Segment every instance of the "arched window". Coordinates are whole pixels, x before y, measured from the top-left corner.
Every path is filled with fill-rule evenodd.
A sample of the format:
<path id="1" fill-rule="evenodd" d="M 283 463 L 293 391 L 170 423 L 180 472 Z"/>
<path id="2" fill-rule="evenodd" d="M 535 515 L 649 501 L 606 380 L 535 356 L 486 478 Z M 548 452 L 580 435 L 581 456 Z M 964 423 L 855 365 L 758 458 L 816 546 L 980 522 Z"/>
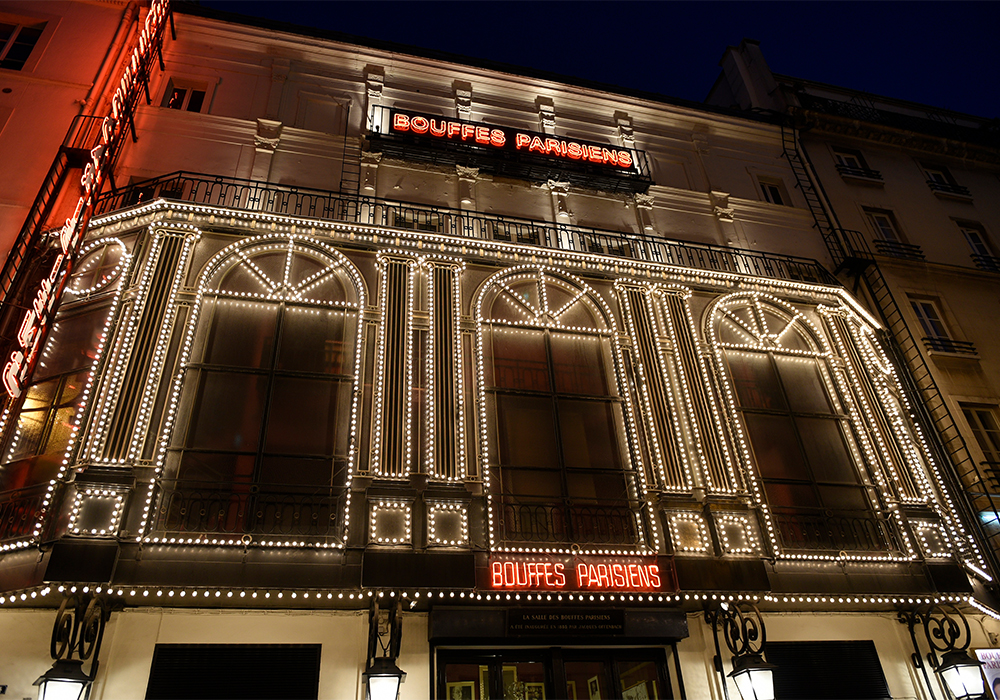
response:
<path id="1" fill-rule="evenodd" d="M 897 549 L 890 527 L 878 513 L 878 500 L 859 459 L 846 408 L 839 399 L 829 361 L 830 353 L 820 335 L 794 306 L 758 293 L 733 294 L 718 301 L 712 313 L 713 344 L 725 371 L 730 407 L 738 416 L 745 459 L 755 467 L 757 496 L 766 502 L 777 526 L 780 547 L 787 549 L 817 549 L 856 551 Z"/>
<path id="2" fill-rule="evenodd" d="M 363 306 L 362 287 L 355 269 L 335 250 L 293 235 L 278 239 L 256 239 L 229 247 L 213 259 L 202 279 L 196 326 L 189 335 L 190 353 L 184 366 L 179 415 L 185 417 L 172 429 L 169 465 L 157 527 L 160 531 L 240 532 L 267 534 L 335 536 L 343 515 L 343 498 L 352 452 L 359 339 L 359 309 Z"/>
<path id="3" fill-rule="evenodd" d="M 626 449 L 622 401 L 616 386 L 614 349 L 608 317 L 584 283 L 560 278 L 543 269 L 532 269 L 496 279 L 480 295 L 478 339 L 481 387 L 480 411 L 487 446 L 484 450 L 491 502 L 491 522 L 500 525 L 492 538 L 495 545 L 537 543 L 626 546 L 640 543 L 638 512 L 641 503 Z"/>

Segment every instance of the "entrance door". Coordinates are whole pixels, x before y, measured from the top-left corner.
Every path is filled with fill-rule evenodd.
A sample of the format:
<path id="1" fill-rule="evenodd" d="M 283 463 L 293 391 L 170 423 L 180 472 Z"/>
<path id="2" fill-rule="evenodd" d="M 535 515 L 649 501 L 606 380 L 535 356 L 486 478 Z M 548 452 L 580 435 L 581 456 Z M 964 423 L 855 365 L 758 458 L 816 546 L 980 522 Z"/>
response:
<path id="1" fill-rule="evenodd" d="M 664 649 L 610 649 L 600 650 L 549 648 L 545 649 L 505 649 L 490 653 L 454 650 L 438 650 L 438 699 L 448 700 L 672 700 L 673 696 Z"/>

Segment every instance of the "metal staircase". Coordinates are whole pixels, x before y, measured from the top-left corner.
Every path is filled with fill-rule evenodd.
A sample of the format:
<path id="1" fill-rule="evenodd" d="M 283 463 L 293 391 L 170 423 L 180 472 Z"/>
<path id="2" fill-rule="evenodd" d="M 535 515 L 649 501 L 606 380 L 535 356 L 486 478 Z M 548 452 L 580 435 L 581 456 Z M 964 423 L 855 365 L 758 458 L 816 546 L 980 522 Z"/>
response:
<path id="1" fill-rule="evenodd" d="M 972 457 L 909 327 L 885 277 L 861 232 L 841 229 L 834 212 L 823 204 L 821 185 L 810 176 L 810 167 L 805 152 L 800 148 L 795 127 L 782 125 L 783 153 L 796 178 L 796 185 L 803 195 L 836 267 L 835 273 L 854 280 L 853 292 L 879 314 L 887 330 L 883 337 L 896 365 L 910 370 L 899 374 L 920 422 L 935 427 L 934 434 L 925 435 L 946 478 L 964 495 L 964 501 L 959 504 L 969 519 L 991 522 L 979 528 L 986 541 L 986 555 L 995 572 L 1000 572 L 997 561 L 1000 556 L 1000 513 L 990 493 L 989 481 Z M 955 473 L 947 472 L 948 463 Z"/>

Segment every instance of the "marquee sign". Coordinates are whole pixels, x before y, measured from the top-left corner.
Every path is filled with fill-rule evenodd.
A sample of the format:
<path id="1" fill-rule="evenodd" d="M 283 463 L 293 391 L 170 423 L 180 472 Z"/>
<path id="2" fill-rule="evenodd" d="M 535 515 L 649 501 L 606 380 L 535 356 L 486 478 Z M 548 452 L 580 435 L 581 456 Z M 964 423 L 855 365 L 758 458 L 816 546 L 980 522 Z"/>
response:
<path id="1" fill-rule="evenodd" d="M 17 349 L 13 351 L 2 371 L 2 383 L 9 396 L 15 398 L 19 396 L 26 383 L 45 338 L 89 221 L 94 199 L 101 189 L 112 154 L 117 150 L 131 117 L 131 111 L 148 76 L 148 71 L 162 38 L 162 32 L 169 14 L 169 0 L 152 0 L 147 16 L 112 99 L 110 112 L 102 121 L 98 142 L 90 151 L 90 161 L 86 163 L 80 182 L 80 193 L 72 215 L 66 219 L 58 235 L 60 250 L 48 274 L 39 283 L 30 307 L 26 311 L 16 334 Z"/>
<path id="2" fill-rule="evenodd" d="M 658 558 L 582 556 L 572 557 L 561 557 L 553 555 L 539 555 L 527 557 L 498 557 L 490 559 L 486 587 L 495 590 L 531 591 L 536 590 L 548 591 L 655 592 L 663 590 L 673 590 L 668 574 Z"/>
<path id="3" fill-rule="evenodd" d="M 616 189 L 645 190 L 649 184 L 647 160 L 644 153 L 613 144 L 603 144 L 491 124 L 485 124 L 391 108 L 376 106 L 371 111 L 369 122 L 370 138 L 377 148 L 403 158 L 441 163 L 451 162 L 478 167 L 482 170 L 538 180 L 553 179 L 568 180 L 580 185 Z"/>

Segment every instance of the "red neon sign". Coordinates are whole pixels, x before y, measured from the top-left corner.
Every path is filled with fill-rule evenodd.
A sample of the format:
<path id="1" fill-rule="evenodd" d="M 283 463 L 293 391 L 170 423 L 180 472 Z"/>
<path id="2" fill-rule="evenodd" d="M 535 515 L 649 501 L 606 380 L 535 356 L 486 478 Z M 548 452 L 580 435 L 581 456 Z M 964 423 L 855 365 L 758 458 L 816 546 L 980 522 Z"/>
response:
<path id="1" fill-rule="evenodd" d="M 586 561 L 578 559 L 570 564 L 548 560 L 493 560 L 490 564 L 490 586 L 495 589 L 529 590 L 533 589 L 548 590 L 648 591 L 661 589 L 662 584 L 659 564 L 640 560 Z"/>
<path id="2" fill-rule="evenodd" d="M 556 138 L 552 136 L 491 126 L 481 126 L 473 123 L 423 115 L 411 114 L 392 110 L 389 129 L 395 133 L 410 133 L 422 136 L 429 136 L 448 141 L 461 142 L 499 149 L 512 150 L 549 157 L 590 163 L 628 170 L 632 169 L 635 160 L 630 150 Z"/>
<path id="3" fill-rule="evenodd" d="M 121 137 L 124 127 L 124 112 L 130 96 L 140 87 L 141 71 L 155 48 L 154 41 L 168 15 L 169 0 L 153 0 L 144 25 L 111 102 L 111 113 L 102 121 L 99 142 L 90 152 L 91 157 L 80 180 L 81 192 L 73 213 L 65 222 L 59 233 L 60 251 L 48 275 L 40 282 L 30 309 L 26 311 L 16 336 L 19 348 L 12 353 L 2 372 L 0 379 L 9 396 L 15 398 L 19 396 L 36 359 L 56 305 L 69 274 L 83 235 L 89 222 L 94 193 L 99 191 L 104 177 L 109 147 Z"/>

